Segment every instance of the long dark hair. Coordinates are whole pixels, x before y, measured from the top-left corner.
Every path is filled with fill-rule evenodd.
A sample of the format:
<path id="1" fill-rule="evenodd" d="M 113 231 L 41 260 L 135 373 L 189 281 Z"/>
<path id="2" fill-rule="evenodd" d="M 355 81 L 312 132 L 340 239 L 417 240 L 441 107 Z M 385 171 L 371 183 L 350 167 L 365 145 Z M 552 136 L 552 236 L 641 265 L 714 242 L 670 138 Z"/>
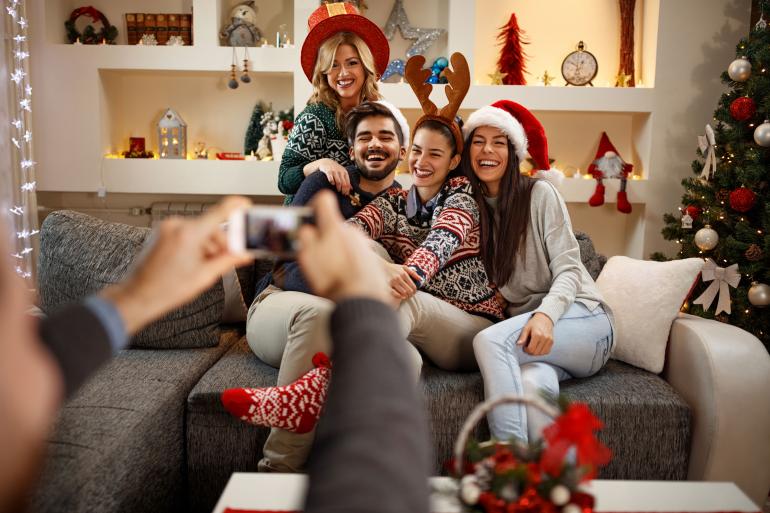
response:
<path id="1" fill-rule="evenodd" d="M 473 193 L 480 210 L 481 248 L 482 256 L 488 276 L 500 287 L 506 284 L 514 272 L 516 257 L 525 245 L 530 218 L 530 205 L 533 185 L 538 180 L 522 174 L 519 169 L 519 160 L 512 142 L 507 139 L 508 151 L 508 162 L 499 187 L 497 210 L 499 222 L 496 226 L 494 212 L 484 199 L 484 185 L 474 173 L 470 155 L 470 149 L 475 129 L 466 140 L 460 168 L 472 185 Z"/>

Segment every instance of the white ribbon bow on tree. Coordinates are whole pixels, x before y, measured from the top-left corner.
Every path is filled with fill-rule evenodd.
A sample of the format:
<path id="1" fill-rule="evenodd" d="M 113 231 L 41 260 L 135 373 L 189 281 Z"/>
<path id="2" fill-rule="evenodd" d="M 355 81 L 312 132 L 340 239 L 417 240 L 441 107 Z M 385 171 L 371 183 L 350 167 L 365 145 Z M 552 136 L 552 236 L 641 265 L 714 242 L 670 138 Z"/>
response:
<path id="1" fill-rule="evenodd" d="M 701 152 L 706 156 L 706 160 L 700 178 L 708 181 L 716 172 L 717 162 L 715 151 L 715 146 L 716 144 L 714 131 L 708 123 L 706 126 L 706 134 L 702 136 L 698 136 L 698 142 Z"/>
<path id="2" fill-rule="evenodd" d="M 729 315 L 731 312 L 731 301 L 729 287 L 737 288 L 741 278 L 738 268 L 738 264 L 733 264 L 726 268 L 718 267 L 714 261 L 709 258 L 706 261 L 702 270 L 702 278 L 704 282 L 713 281 L 709 286 L 693 303 L 702 305 L 704 310 L 708 310 L 717 294 L 719 295 L 715 316 L 724 311 Z"/>

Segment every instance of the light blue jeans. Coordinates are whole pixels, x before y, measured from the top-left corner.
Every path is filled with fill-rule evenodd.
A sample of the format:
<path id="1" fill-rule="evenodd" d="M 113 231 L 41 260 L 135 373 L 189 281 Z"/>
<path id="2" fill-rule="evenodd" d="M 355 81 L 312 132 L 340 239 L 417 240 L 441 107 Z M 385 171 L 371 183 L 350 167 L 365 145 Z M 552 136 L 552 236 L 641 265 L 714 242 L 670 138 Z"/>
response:
<path id="1" fill-rule="evenodd" d="M 575 302 L 555 324 L 553 332 L 553 347 L 547 355 L 534 356 L 525 352 L 523 346 L 516 345 L 519 335 L 533 313 L 522 314 L 498 323 L 478 333 L 474 339 L 474 352 L 483 377 L 486 397 L 490 398 L 507 393 L 557 396 L 559 392 L 559 382 L 574 377 L 585 377 L 593 375 L 601 369 L 609 358 L 613 340 L 612 326 L 603 308 L 599 306 L 592 311 L 581 303 Z M 523 441 L 539 439 L 543 430 L 552 420 L 534 408 L 516 404 L 505 404 L 496 407 L 487 417 L 492 437 L 501 440 L 508 440 L 515 437 Z"/>

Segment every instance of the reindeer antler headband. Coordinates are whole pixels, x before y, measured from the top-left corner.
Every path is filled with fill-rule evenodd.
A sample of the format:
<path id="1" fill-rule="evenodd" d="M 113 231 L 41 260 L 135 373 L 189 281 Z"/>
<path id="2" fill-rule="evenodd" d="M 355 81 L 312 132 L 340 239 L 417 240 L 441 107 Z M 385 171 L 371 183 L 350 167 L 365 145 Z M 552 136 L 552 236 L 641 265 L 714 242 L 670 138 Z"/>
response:
<path id="1" fill-rule="evenodd" d="M 444 72 L 448 82 L 445 91 L 449 103 L 439 111 L 436 105 L 429 99 L 433 86 L 426 82 L 432 71 L 422 68 L 425 63 L 425 56 L 419 55 L 411 57 L 406 64 L 404 76 L 419 100 L 424 114 L 416 123 L 412 134 L 416 132 L 420 125 L 429 120 L 435 120 L 447 126 L 451 131 L 455 139 L 458 154 L 463 151 L 463 137 L 462 132 L 455 119 L 460 106 L 470 87 L 470 74 L 468 64 L 463 54 L 457 52 L 452 55 L 450 60 L 452 69 L 446 68 Z"/>

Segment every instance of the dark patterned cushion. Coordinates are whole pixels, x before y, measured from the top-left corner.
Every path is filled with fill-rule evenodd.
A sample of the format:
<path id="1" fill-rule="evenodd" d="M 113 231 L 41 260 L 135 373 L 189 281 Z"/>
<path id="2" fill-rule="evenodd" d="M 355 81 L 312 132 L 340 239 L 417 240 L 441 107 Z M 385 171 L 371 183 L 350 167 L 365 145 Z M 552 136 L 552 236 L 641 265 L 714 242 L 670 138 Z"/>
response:
<path id="1" fill-rule="evenodd" d="M 596 280 L 607 260 L 605 256 L 597 253 L 589 236 L 582 232 L 576 231 L 574 234 L 579 244 L 581 257 L 582 262 L 593 279 Z"/>
<path id="2" fill-rule="evenodd" d="M 103 221 L 84 214 L 70 211 L 57 211 L 48 215 L 41 227 L 38 284 L 41 308 L 48 313 L 66 304 L 77 301 L 123 279 L 150 233 L 150 229 Z M 134 336 L 130 343 L 132 347 L 154 349 L 215 347 L 219 339 L 219 327 L 224 301 L 223 282 L 219 282 L 189 303 L 149 325 Z"/>

